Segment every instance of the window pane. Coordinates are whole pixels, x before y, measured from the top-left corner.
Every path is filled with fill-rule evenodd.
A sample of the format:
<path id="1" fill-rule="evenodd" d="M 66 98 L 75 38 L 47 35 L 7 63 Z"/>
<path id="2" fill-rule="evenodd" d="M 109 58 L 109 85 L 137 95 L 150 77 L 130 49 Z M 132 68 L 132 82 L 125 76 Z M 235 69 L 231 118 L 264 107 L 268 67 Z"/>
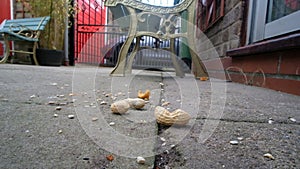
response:
<path id="1" fill-rule="evenodd" d="M 267 23 L 271 22 L 285 16 L 297 11 L 300 10 L 300 0 L 269 0 L 268 4 L 268 8 Z"/>

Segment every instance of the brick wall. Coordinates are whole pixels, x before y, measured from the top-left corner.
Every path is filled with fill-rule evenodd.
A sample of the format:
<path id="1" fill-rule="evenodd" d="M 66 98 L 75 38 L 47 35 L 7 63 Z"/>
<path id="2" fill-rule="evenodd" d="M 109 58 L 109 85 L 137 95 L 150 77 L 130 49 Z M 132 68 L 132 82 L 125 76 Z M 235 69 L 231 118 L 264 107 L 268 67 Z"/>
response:
<path id="1" fill-rule="evenodd" d="M 227 78 L 235 82 L 244 83 L 244 84 L 257 86 L 285 92 L 293 94 L 300 95 L 300 60 L 298 56 L 300 49 L 295 48 L 295 49 L 284 50 L 272 52 L 263 53 L 259 54 L 250 54 L 245 56 L 237 57 L 232 58 L 232 62 L 230 67 L 228 67 Z"/>
<path id="2" fill-rule="evenodd" d="M 239 0 L 225 0 L 225 16 L 216 22 L 214 25 L 198 36 L 198 40 L 197 44 L 198 54 L 205 60 L 213 59 L 219 57 L 226 57 L 226 51 L 230 49 L 239 47 L 240 41 L 240 36 L 242 21 L 242 2 Z M 217 52 L 218 56 L 213 52 L 214 48 Z M 206 37 L 202 36 L 205 35 Z"/>
<path id="3" fill-rule="evenodd" d="M 247 30 L 243 29 L 243 24 L 247 22 L 244 15 L 243 1 L 239 0 L 225 0 L 225 15 L 212 26 L 203 32 L 197 33 L 196 51 L 203 62 L 208 72 L 210 77 L 220 78 L 248 85 L 252 85 L 289 93 L 293 94 L 300 95 L 300 61 L 299 57 L 300 49 L 300 36 L 294 37 L 292 41 L 287 38 L 282 41 L 277 41 L 275 45 L 273 44 L 271 48 L 267 49 L 265 45 L 273 43 L 273 41 L 263 41 L 259 46 L 253 47 L 249 50 L 246 49 L 242 56 L 229 56 L 228 51 L 238 48 L 244 48 L 240 45 L 245 45 L 243 41 L 243 37 Z M 258 53 L 253 52 L 258 47 L 261 49 Z M 281 46 L 284 46 L 281 50 L 275 49 Z"/>

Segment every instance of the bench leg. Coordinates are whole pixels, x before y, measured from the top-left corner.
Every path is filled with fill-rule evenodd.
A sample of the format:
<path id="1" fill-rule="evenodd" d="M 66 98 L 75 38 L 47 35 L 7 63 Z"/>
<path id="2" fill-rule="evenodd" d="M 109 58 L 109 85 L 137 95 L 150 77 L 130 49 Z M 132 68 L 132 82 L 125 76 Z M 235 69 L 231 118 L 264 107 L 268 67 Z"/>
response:
<path id="1" fill-rule="evenodd" d="M 130 18 L 130 26 L 128 34 L 128 36 L 125 42 L 122 46 L 120 52 L 118 56 L 118 60 L 116 65 L 110 75 L 115 76 L 125 76 L 126 67 L 127 61 L 127 55 L 130 47 L 135 37 L 136 32 L 137 28 L 137 18 L 135 14 L 134 15 L 135 11 L 134 9 L 130 7 L 126 7 L 129 12 L 131 13 Z"/>
<path id="2" fill-rule="evenodd" d="M 170 44 L 171 58 L 173 63 L 174 69 L 175 67 L 176 76 L 182 77 L 186 76 L 185 75 L 182 69 L 177 60 L 177 58 L 175 50 L 175 39 L 173 38 L 171 39 L 170 40 Z"/>
<path id="3" fill-rule="evenodd" d="M 8 58 L 10 53 L 10 49 L 9 42 L 7 35 L 4 35 L 4 43 L 5 49 L 3 50 L 5 50 L 3 54 L 3 56 L 4 57 L 0 58 L 0 64 L 3 63 L 5 63 L 6 62 Z"/>
<path id="4" fill-rule="evenodd" d="M 133 50 L 130 54 L 126 68 L 126 69 L 125 73 L 127 74 L 131 74 L 132 72 L 132 67 L 134 59 L 136 56 L 138 50 L 140 46 L 140 43 L 141 37 L 136 37 L 136 43 Z"/>
<path id="5" fill-rule="evenodd" d="M 125 76 L 125 71 L 127 59 L 127 54 L 129 50 L 131 44 L 133 40 L 133 37 L 128 37 L 126 41 L 121 48 L 120 52 L 118 56 L 118 60 L 116 65 L 112 71 L 111 74 L 113 76 Z"/>
<path id="6" fill-rule="evenodd" d="M 190 48 L 190 52 L 192 60 L 193 68 L 194 66 L 193 71 L 195 78 L 204 77 L 208 77 L 208 74 L 204 64 L 203 63 L 198 55 L 197 55 L 195 46 L 195 25 L 194 25 L 190 23 L 194 23 L 194 9 L 196 1 L 193 1 L 193 2 L 188 10 L 188 19 L 187 32 L 187 36 L 188 44 Z"/>
<path id="7" fill-rule="evenodd" d="M 36 50 L 38 46 L 38 42 L 34 42 L 33 50 L 32 53 L 33 51 L 32 55 L 33 53 L 33 58 L 35 65 L 39 65 L 39 64 L 36 57 Z"/>

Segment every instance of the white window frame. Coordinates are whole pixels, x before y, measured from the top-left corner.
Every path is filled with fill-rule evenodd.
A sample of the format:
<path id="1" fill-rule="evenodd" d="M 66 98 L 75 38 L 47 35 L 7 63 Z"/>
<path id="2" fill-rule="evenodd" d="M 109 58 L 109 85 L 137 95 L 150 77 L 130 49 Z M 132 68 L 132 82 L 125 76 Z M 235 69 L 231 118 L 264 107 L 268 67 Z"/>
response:
<path id="1" fill-rule="evenodd" d="M 250 0 L 249 7 L 248 24 L 247 43 L 249 44 L 266 39 L 291 32 L 295 31 L 300 30 L 300 20 L 299 22 L 300 14 L 300 10 L 276 20 L 268 23 L 266 23 L 267 15 L 268 4 L 268 0 Z"/>

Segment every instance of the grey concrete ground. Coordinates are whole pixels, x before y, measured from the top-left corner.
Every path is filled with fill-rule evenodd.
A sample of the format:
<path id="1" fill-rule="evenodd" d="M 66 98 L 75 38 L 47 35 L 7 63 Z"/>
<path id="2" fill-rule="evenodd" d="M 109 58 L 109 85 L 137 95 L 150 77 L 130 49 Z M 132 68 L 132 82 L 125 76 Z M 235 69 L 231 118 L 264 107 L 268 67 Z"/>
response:
<path id="1" fill-rule="evenodd" d="M 108 75 L 112 68 L 101 68 L 81 65 L 74 67 L 48 67 L 23 65 L 1 64 L 0 69 L 0 162 L 0 168 L 104 168 L 108 169 L 171 168 L 191 169 L 196 168 L 300 168 L 300 145 L 299 141 L 300 133 L 300 97 L 257 87 L 225 82 L 214 79 L 207 81 L 195 80 L 190 74 L 183 78 L 174 77 L 173 73 L 163 72 L 134 71 L 134 75 L 123 77 L 112 77 Z M 168 128 L 157 124 L 153 115 L 155 106 L 160 105 L 165 102 L 170 102 L 164 107 L 171 111 L 180 108 L 190 113 L 192 117 L 189 124 L 183 127 L 173 126 Z M 129 97 L 136 97 L 138 90 L 151 90 L 150 101 L 143 110 L 130 110 L 124 115 L 115 115 L 110 113 L 110 104 L 115 101 Z M 137 156 L 143 156 L 146 160 L 145 164 L 139 164 L 135 161 Z M 107 156 L 115 157 L 112 161 L 108 160 Z M 272 157 L 264 157 L 268 152 Z M 67 117 L 74 114 L 74 118 Z M 237 141 L 233 145 L 230 141 Z"/>

